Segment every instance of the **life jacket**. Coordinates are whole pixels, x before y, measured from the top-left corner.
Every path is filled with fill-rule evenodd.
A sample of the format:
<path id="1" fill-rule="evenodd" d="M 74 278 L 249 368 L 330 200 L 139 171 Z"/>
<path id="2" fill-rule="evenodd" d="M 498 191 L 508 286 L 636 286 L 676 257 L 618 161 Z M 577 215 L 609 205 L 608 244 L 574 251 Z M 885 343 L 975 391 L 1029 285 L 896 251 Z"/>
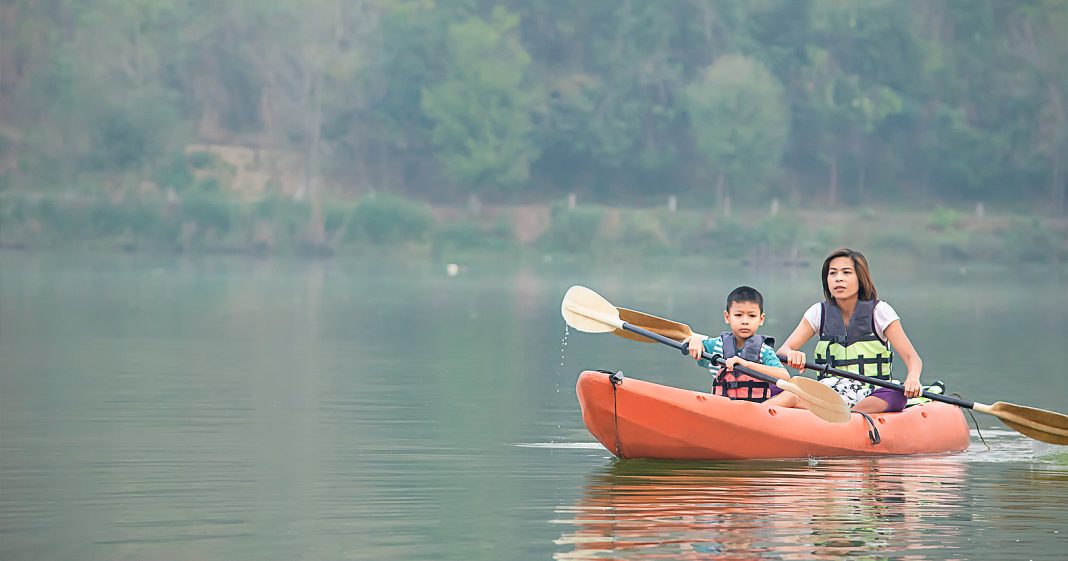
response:
<path id="1" fill-rule="evenodd" d="M 770 384 L 745 375 L 726 372 L 725 367 L 721 367 L 713 380 L 712 393 L 725 396 L 733 400 L 741 400 L 757 402 L 763 402 L 772 396 Z M 725 360 L 737 355 L 748 361 L 759 363 L 763 345 L 774 346 L 774 338 L 761 335 L 754 335 L 747 340 L 741 349 L 737 349 L 736 340 L 731 332 L 725 331 L 720 336 L 722 347 L 722 358 Z"/>
<path id="2" fill-rule="evenodd" d="M 865 376 L 890 381 L 893 354 L 887 342 L 879 338 L 876 333 L 874 321 L 874 309 L 879 300 L 857 301 L 848 326 L 844 324 L 841 311 L 833 301 L 821 303 L 821 323 L 819 329 L 819 338 L 814 351 L 814 361 L 818 364 L 827 364 L 831 367 L 844 370 Z M 821 373 L 817 377 L 822 378 L 834 375 Z"/>

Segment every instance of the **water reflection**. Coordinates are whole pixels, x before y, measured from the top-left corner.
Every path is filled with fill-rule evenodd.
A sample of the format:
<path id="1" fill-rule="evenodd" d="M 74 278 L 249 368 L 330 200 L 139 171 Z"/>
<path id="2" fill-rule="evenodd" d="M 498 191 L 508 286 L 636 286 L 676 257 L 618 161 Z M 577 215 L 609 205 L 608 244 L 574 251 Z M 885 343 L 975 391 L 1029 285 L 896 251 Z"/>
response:
<path id="1" fill-rule="evenodd" d="M 618 461 L 589 477 L 578 504 L 557 509 L 557 522 L 575 526 L 556 542 L 561 549 L 555 559 L 780 559 L 891 558 L 908 551 L 910 559 L 945 558 L 945 552 L 931 558 L 926 553 L 962 542 L 961 527 L 971 520 L 965 484 L 969 465 L 957 456 L 918 458 L 891 458 L 823 461 L 817 464 L 786 462 L 762 462 L 696 465 L 659 462 Z"/>

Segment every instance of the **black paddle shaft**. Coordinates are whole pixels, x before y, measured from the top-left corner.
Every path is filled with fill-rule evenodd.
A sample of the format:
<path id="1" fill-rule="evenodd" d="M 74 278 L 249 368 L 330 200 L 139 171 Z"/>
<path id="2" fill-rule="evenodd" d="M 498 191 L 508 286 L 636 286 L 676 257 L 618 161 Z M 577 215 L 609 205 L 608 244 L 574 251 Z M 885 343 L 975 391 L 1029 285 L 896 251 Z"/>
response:
<path id="1" fill-rule="evenodd" d="M 811 370 L 854 380 L 900 391 L 905 390 L 903 385 L 888 381 L 864 376 L 851 372 L 811 362 L 805 362 L 805 368 Z M 936 401 L 939 401 L 970 409 L 974 408 L 974 402 L 961 399 L 950 396 L 923 391 L 920 396 Z M 787 362 L 787 357 L 779 353 L 778 358 L 785 363 Z"/>
<path id="2" fill-rule="evenodd" d="M 680 350 L 684 354 L 689 354 L 688 343 L 678 341 L 633 325 L 624 322 L 622 328 L 658 342 L 662 343 Z M 734 370 L 740 373 L 774 385 L 779 379 L 775 377 L 762 373 L 753 370 L 740 365 L 735 365 Z M 712 355 L 702 350 L 702 357 L 717 365 L 725 365 L 725 360 L 719 355 Z"/>

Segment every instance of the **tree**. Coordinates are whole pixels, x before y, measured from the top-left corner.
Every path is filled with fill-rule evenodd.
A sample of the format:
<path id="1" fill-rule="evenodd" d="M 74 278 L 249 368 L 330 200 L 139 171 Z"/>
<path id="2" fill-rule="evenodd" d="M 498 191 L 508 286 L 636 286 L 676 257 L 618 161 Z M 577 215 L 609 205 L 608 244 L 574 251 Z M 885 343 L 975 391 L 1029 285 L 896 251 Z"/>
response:
<path id="1" fill-rule="evenodd" d="M 1033 4 L 1020 6 L 1017 14 L 1008 20 L 1010 50 L 1016 59 L 1030 67 L 1031 95 L 1037 105 L 1034 124 L 1034 135 L 1029 143 L 1038 158 L 1048 161 L 1049 191 L 1054 212 L 1064 214 L 1066 206 L 1068 144 L 1068 58 L 1068 4 L 1051 0 L 1039 0 Z"/>
<path id="2" fill-rule="evenodd" d="M 748 189 L 757 189 L 778 167 L 789 130 L 789 118 L 780 83 L 762 64 L 750 58 L 739 55 L 727 55 L 716 60 L 697 81 L 686 88 L 684 97 L 694 137 L 707 166 L 716 173 L 717 203 L 722 206 L 728 196 L 728 185 L 734 185 Z"/>
<path id="3" fill-rule="evenodd" d="M 68 184 L 79 173 L 90 172 L 111 177 L 144 178 L 153 168 L 167 161 L 190 138 L 181 93 L 173 77 L 181 49 L 175 30 L 182 25 L 184 13 L 174 0 L 103 0 L 90 4 L 59 2 L 26 3 L 5 7 L 5 14 L 29 21 L 29 29 L 39 25 L 38 33 L 20 30 L 15 40 L 31 41 L 33 53 L 22 45 L 13 51 L 21 57 L 20 81 L 9 84 L 14 125 L 19 129 L 17 141 L 24 168 L 44 183 Z"/>
<path id="4" fill-rule="evenodd" d="M 907 81 L 909 71 L 917 57 L 905 12 L 898 3 L 887 0 L 858 3 L 839 0 L 815 0 L 808 15 L 809 39 L 802 49 L 804 56 L 800 64 L 794 93 L 798 96 L 797 131 L 801 149 L 814 151 L 827 167 L 827 203 L 835 206 L 839 201 L 839 180 L 842 162 L 849 156 L 856 171 L 856 189 L 863 191 L 872 141 L 877 137 L 877 129 L 886 121 L 903 110 L 904 102 L 896 85 Z"/>
<path id="5" fill-rule="evenodd" d="M 478 192 L 494 188 L 514 188 L 528 181 L 530 163 L 538 153 L 533 137 L 532 114 L 541 98 L 527 76 L 531 61 L 515 34 L 518 17 L 497 7 L 489 21 L 474 17 L 449 25 L 446 49 L 446 76 L 444 80 L 424 90 L 421 103 L 424 114 L 432 121 L 432 137 L 436 155 L 448 177 Z"/>

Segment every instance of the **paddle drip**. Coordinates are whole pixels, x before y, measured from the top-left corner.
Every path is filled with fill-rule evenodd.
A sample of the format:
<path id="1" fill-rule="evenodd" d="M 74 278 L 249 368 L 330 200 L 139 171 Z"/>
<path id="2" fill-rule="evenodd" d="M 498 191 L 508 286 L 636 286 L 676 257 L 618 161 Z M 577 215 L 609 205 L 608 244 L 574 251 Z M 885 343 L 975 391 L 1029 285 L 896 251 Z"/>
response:
<path id="1" fill-rule="evenodd" d="M 566 350 L 568 342 L 567 341 L 569 334 L 569 328 L 565 321 L 565 331 L 561 343 L 561 361 L 556 378 L 555 387 L 555 392 L 560 394 L 560 379 L 566 360 Z"/>

